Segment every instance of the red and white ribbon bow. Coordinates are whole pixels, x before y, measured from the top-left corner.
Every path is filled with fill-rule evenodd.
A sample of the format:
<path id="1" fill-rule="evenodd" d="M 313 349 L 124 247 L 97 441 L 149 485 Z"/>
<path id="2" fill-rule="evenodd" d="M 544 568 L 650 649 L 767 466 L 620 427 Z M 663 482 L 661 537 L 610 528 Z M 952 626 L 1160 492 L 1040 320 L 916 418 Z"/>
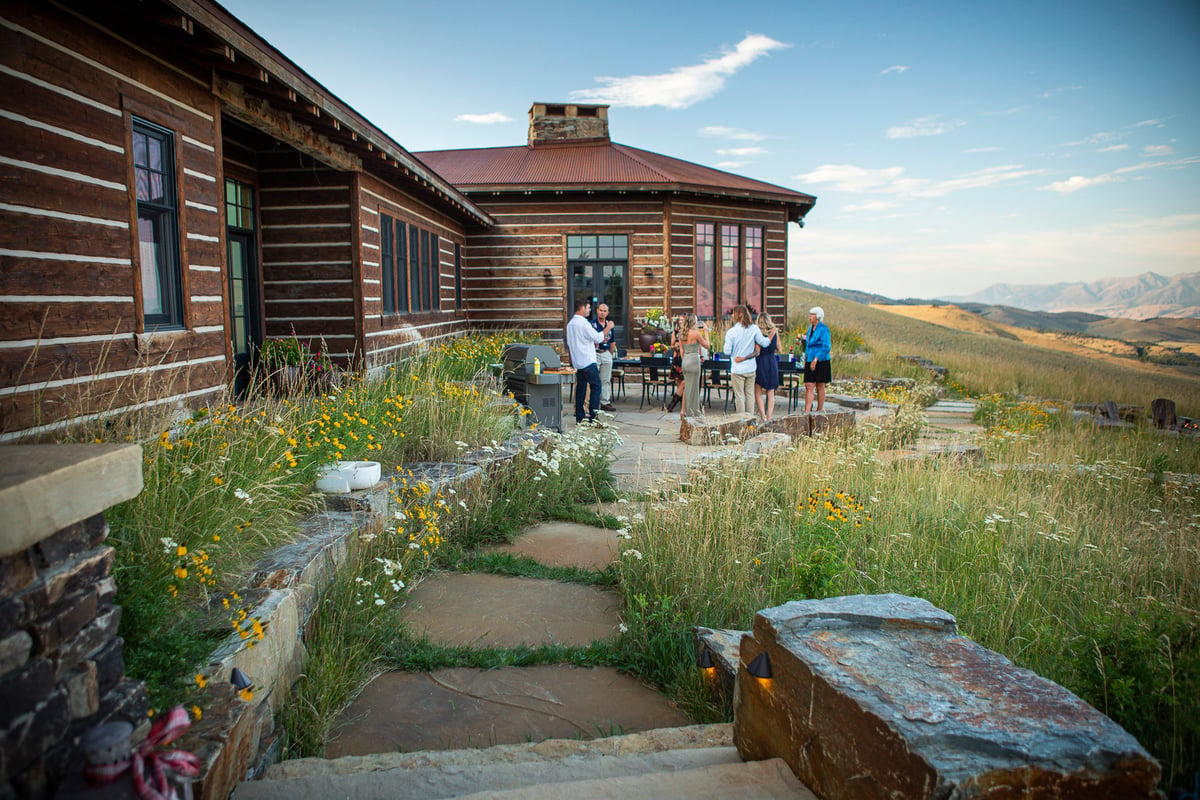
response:
<path id="1" fill-rule="evenodd" d="M 157 751 L 158 746 L 170 743 L 181 736 L 191 725 L 187 712 L 181 706 L 176 706 L 156 721 L 147 737 L 132 754 L 131 758 L 113 764 L 85 766 L 84 777 L 93 784 L 105 784 L 116 780 L 127 770 L 131 770 L 131 777 L 138 796 L 142 800 L 177 800 L 176 790 L 167 783 L 166 769 L 187 777 L 195 777 L 199 772 L 199 759 L 193 754 L 180 750 Z"/>

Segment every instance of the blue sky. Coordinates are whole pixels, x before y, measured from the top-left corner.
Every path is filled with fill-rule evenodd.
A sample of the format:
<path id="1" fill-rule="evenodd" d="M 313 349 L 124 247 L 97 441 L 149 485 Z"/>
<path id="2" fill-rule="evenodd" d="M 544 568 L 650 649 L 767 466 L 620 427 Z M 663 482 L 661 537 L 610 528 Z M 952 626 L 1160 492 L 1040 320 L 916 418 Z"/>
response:
<path id="1" fill-rule="evenodd" d="M 1061 2 L 866 2 L 850 3 L 738 2 L 479 2 L 411 3 L 346 0 L 335 4 L 272 0 L 227 0 L 226 7 L 323 84 L 410 150 L 518 145 L 526 140 L 527 112 L 533 101 L 608 102 L 612 139 L 817 195 L 804 230 L 790 227 L 790 277 L 899 297 L 972 293 L 995 283 L 1056 283 L 1155 272 L 1166 274 L 1200 271 L 1200 4 L 1192 0 Z"/>

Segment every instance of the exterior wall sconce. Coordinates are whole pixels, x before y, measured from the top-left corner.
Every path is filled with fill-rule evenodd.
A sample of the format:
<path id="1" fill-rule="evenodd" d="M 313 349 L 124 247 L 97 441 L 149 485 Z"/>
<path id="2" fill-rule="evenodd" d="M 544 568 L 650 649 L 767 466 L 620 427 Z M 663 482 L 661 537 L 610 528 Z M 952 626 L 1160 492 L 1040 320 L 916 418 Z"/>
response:
<path id="1" fill-rule="evenodd" d="M 548 282 L 552 279 L 552 275 L 549 268 L 545 268 L 542 274 L 543 279 Z"/>
<path id="2" fill-rule="evenodd" d="M 768 654 L 764 650 L 747 665 L 747 672 L 752 676 L 757 678 L 770 679 L 772 675 Z"/>
<path id="3" fill-rule="evenodd" d="M 715 666 L 711 652 L 707 646 L 701 647 L 701 650 L 697 662 L 699 667 L 703 669 L 710 669 Z"/>
<path id="4" fill-rule="evenodd" d="M 653 272 L 651 268 L 647 266 L 644 270 L 646 280 L 653 280 Z"/>

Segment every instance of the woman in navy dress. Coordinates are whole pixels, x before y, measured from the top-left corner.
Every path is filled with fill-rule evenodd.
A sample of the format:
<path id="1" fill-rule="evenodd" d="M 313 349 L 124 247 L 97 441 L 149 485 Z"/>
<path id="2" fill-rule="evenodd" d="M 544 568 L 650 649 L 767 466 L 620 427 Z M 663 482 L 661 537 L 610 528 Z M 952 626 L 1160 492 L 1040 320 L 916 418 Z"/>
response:
<path id="1" fill-rule="evenodd" d="M 759 418 L 766 422 L 771 421 L 774 412 L 775 394 L 780 383 L 777 359 L 776 355 L 779 345 L 778 331 L 769 315 L 761 312 L 756 321 L 763 335 L 771 340 L 768 345 L 759 349 L 756 359 L 755 401 Z"/>

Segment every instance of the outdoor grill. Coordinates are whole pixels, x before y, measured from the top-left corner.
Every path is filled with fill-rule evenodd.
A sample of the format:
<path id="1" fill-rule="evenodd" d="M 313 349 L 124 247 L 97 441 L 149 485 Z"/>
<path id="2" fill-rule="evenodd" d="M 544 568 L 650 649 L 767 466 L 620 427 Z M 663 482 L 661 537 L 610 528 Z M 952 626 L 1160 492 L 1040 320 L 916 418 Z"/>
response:
<path id="1" fill-rule="evenodd" d="M 502 378 L 505 392 L 512 393 L 516 401 L 531 409 L 538 425 L 562 431 L 562 384 L 575 380 L 574 372 L 550 372 L 546 370 L 562 370 L 562 364 L 557 352 L 549 346 L 526 344 L 508 344 L 504 349 L 502 359 Z M 534 359 L 539 359 L 542 373 L 534 374 Z"/>

